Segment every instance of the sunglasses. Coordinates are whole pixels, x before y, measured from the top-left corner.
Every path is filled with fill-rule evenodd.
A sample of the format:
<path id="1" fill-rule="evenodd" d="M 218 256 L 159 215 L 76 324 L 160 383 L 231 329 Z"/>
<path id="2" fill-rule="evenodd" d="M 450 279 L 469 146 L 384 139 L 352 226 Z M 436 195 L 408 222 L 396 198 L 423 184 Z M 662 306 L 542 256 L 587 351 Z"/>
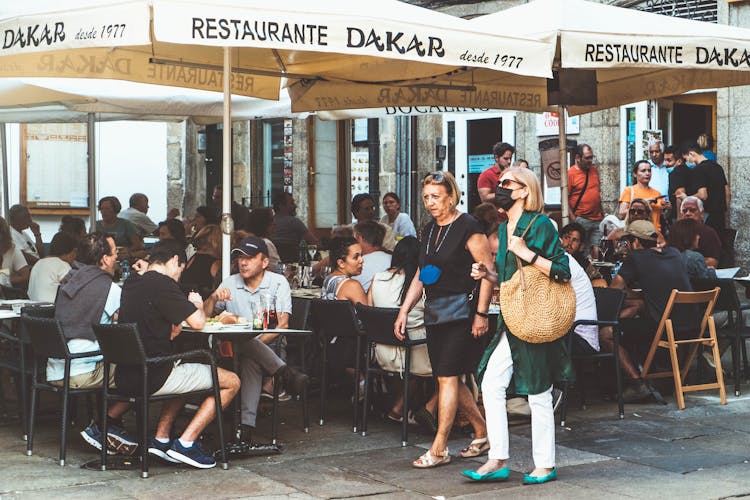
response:
<path id="1" fill-rule="evenodd" d="M 511 184 L 517 184 L 519 187 L 515 189 L 520 189 L 526 187 L 528 187 L 524 183 L 517 181 L 513 179 L 503 179 L 499 184 L 502 188 L 506 189 L 510 189 Z"/>
<path id="2" fill-rule="evenodd" d="M 630 215 L 645 215 L 646 213 L 646 211 L 642 209 L 630 209 L 629 212 Z"/>
<path id="3" fill-rule="evenodd" d="M 445 177 L 443 172 L 441 171 L 436 171 L 436 172 L 425 175 L 426 176 L 422 179 L 425 180 L 429 177 L 431 177 L 433 182 L 437 182 L 439 183 L 444 181 Z"/>
<path id="4" fill-rule="evenodd" d="M 594 160 L 596 157 L 593 155 L 589 156 L 584 156 L 583 159 L 589 161 Z"/>

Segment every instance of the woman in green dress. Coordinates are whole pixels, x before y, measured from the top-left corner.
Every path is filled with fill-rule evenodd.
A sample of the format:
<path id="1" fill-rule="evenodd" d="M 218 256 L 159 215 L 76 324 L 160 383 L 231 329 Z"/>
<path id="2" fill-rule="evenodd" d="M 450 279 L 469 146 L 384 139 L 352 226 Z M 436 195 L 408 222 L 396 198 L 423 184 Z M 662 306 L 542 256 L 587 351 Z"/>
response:
<path id="1" fill-rule="evenodd" d="M 506 392 L 528 395 L 532 424 L 532 446 L 535 469 L 524 476 L 523 484 L 539 484 L 556 479 L 555 458 L 555 433 L 552 400 L 552 386 L 555 381 L 571 378 L 572 370 L 569 354 L 562 339 L 548 343 L 534 344 L 525 342 L 509 332 L 501 317 L 497 331 L 485 353 L 479 366 L 490 446 L 488 461 L 478 469 L 463 471 L 463 475 L 475 481 L 503 481 L 509 477 L 508 426 L 506 408 Z M 472 276 L 476 279 L 484 278 L 501 283 L 510 279 L 517 269 L 516 255 L 524 265 L 532 265 L 555 281 L 561 282 L 570 279 L 568 260 L 559 242 L 557 231 L 549 218 L 540 213 L 543 207 L 541 187 L 535 174 L 527 169 L 515 167 L 506 170 L 500 179 L 494 202 L 508 214 L 508 220 L 499 226 L 499 247 L 497 255 L 497 274 L 480 263 L 473 265 Z M 520 237 L 528 229 L 526 236 Z"/>

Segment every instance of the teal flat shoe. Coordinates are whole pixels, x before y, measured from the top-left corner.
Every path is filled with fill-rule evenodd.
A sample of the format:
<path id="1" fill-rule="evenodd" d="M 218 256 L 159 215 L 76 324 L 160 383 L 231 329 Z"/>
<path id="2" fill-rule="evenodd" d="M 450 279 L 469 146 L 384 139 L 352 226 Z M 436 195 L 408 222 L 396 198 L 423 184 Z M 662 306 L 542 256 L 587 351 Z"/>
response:
<path id="1" fill-rule="evenodd" d="M 462 475 L 469 479 L 479 482 L 504 481 L 508 479 L 510 474 L 509 465 L 502 468 L 487 474 L 479 474 L 475 471 L 471 470 L 466 470 L 462 471 Z"/>
<path id="2" fill-rule="evenodd" d="M 523 484 L 526 485 L 541 484 L 552 481 L 556 480 L 556 467 L 551 472 L 545 476 L 539 477 L 532 476 L 528 474 L 524 474 Z"/>

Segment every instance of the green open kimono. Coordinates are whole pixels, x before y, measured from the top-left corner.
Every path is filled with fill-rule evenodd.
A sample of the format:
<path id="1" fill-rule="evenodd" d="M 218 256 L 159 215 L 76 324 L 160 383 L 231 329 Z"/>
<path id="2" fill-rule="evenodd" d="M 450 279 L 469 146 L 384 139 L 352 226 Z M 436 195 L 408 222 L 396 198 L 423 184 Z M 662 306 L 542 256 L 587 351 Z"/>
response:
<path id="1" fill-rule="evenodd" d="M 534 344 L 523 341 L 508 332 L 508 339 L 513 362 L 513 378 L 508 389 L 508 394 L 538 394 L 547 390 L 554 382 L 566 380 L 572 381 L 575 377 L 570 357 L 564 337 L 553 342 Z M 527 246 L 536 253 L 552 262 L 550 279 L 560 282 L 570 279 L 571 275 L 567 256 L 559 243 L 557 230 L 547 216 L 534 212 L 524 211 L 517 224 L 514 235 L 520 237 L 535 217 L 539 215 L 524 238 Z M 517 269 L 517 262 L 514 254 L 507 249 L 507 221 L 499 226 L 499 246 L 497 256 L 498 279 L 500 283 L 509 280 Z M 478 375 L 481 380 L 490 358 L 500 341 L 503 330 L 507 331 L 502 316 L 502 304 L 497 330 L 494 334 L 478 366 Z M 539 304 L 539 308 L 547 307 L 547 304 Z"/>

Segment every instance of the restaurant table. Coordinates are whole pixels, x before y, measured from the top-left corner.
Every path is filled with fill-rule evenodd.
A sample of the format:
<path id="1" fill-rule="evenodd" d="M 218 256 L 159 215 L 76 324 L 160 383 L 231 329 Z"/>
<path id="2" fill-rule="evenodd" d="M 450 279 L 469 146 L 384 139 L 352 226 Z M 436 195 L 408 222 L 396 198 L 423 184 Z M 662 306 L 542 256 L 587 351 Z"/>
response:
<path id="1" fill-rule="evenodd" d="M 232 342 L 233 366 L 235 373 L 239 373 L 239 353 L 238 342 L 264 334 L 275 334 L 290 337 L 303 337 L 312 335 L 312 330 L 305 330 L 274 328 L 255 330 L 251 325 L 231 324 L 232 325 L 208 326 L 200 330 L 184 327 L 183 332 L 188 333 L 209 335 L 215 340 L 224 340 Z M 279 384 L 278 375 L 274 375 L 273 401 L 272 414 L 271 446 L 252 447 L 252 443 L 241 442 L 241 393 L 237 394 L 234 401 L 233 424 L 235 431 L 235 441 L 226 443 L 225 447 L 228 453 L 236 457 L 241 456 L 257 456 L 272 453 L 279 453 L 280 449 L 277 444 L 278 424 L 278 398 Z M 303 413 L 304 432 L 309 432 L 309 410 L 304 396 Z M 302 342 L 302 371 L 305 371 L 304 361 L 305 357 L 304 348 L 304 342 Z"/>

